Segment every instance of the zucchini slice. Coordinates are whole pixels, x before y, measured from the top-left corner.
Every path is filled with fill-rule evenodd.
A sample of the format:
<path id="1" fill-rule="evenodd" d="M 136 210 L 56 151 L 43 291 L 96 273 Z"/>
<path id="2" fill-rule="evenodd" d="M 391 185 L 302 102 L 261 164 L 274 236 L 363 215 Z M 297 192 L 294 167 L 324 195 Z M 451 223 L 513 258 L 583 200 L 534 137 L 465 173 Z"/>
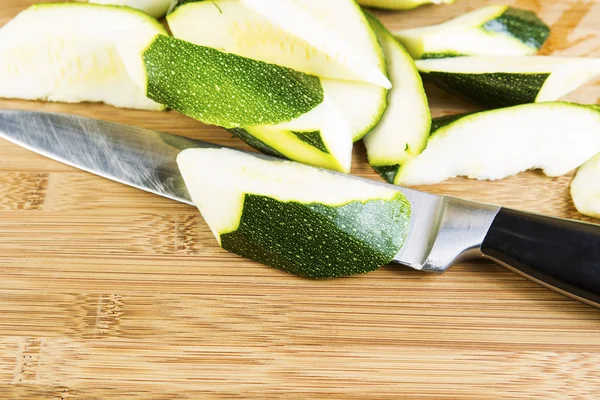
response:
<path id="1" fill-rule="evenodd" d="M 600 108 L 564 102 L 550 102 L 523 105 L 471 114 L 438 118 L 433 120 L 430 138 L 424 151 L 401 167 L 394 183 L 402 185 L 436 184 L 452 177 L 465 176 L 476 179 L 493 180 L 502 179 L 530 169 L 541 169 L 547 175 L 553 177 L 563 175 L 578 167 L 600 151 Z"/>
<path id="2" fill-rule="evenodd" d="M 499 57 L 484 56 L 480 57 L 461 57 L 441 59 L 419 60 L 416 64 L 424 79 L 440 87 L 470 100 L 492 108 L 503 107 L 536 102 L 556 101 L 600 74 L 600 58 L 549 57 L 543 56 L 513 57 Z"/>
<path id="3" fill-rule="evenodd" d="M 406 10 L 413 9 L 422 5 L 429 4 L 453 4 L 456 0 L 357 0 L 358 4 L 364 6 L 384 9 L 397 10 Z"/>
<path id="4" fill-rule="evenodd" d="M 359 6 L 352 0 L 244 0 L 240 0 L 250 8 L 262 15 L 285 32 L 300 39 L 309 44 L 328 59 L 327 68 L 334 68 L 338 71 L 344 71 L 345 78 L 331 72 L 317 75 L 329 78 L 344 79 L 369 83 L 380 86 L 387 89 L 391 88 L 391 84 L 385 74 L 385 61 L 375 35 L 370 28 Z M 337 61 L 337 67 L 332 64 L 331 59 Z"/>
<path id="5" fill-rule="evenodd" d="M 324 78 L 350 80 L 370 83 L 389 88 L 389 82 L 385 75 L 385 64 L 379 44 L 359 8 L 352 0 L 329 0 L 325 2 L 318 0 L 231 0 L 199 1 L 179 0 L 178 6 L 166 18 L 174 36 L 195 43 L 232 52 L 244 56 L 287 67 Z"/>
<path id="6" fill-rule="evenodd" d="M 369 16 L 371 24 L 381 43 L 387 60 L 388 71 L 393 87 L 389 92 L 387 110 L 377 127 L 366 136 L 364 140 L 369 162 L 377 172 L 381 174 L 388 182 L 393 183 L 399 167 L 413 157 L 419 154 L 425 148 L 431 125 L 431 116 L 427 99 L 420 76 L 412 59 L 405 49 L 375 17 Z"/>
<path id="7" fill-rule="evenodd" d="M 600 218 L 600 154 L 598 154 L 584 164 L 579 168 L 571 185 L 571 195 L 576 209 L 582 214 L 596 218 Z"/>
<path id="8" fill-rule="evenodd" d="M 343 172 L 350 172 L 352 158 L 352 140 L 350 127 L 344 117 L 330 100 L 326 98 L 323 103 L 311 111 L 292 121 L 275 125 L 260 125 L 234 129 L 230 129 L 230 132 L 258 150 L 271 155 L 285 158 L 307 164 Z"/>
<path id="9" fill-rule="evenodd" d="M 140 86 L 145 87 L 149 97 L 182 113 L 205 123 L 224 127 L 261 151 L 269 149 L 294 160 L 341 171 L 349 171 L 351 162 L 352 134 L 349 125 L 329 99 L 324 96 L 323 89 L 319 79 L 288 68 L 251 59 L 159 34 L 145 48 L 141 56 L 124 48 L 132 76 L 136 76 Z M 307 137 L 319 140 L 322 150 L 300 139 Z"/>
<path id="10" fill-rule="evenodd" d="M 156 18 L 160 18 L 164 17 L 172 2 L 171 0 L 89 0 L 90 3 L 93 3 L 105 5 L 110 5 L 125 6 L 136 9 L 140 10 Z"/>
<path id="11" fill-rule="evenodd" d="M 381 87 L 370 84 L 358 82 L 328 79 L 321 79 L 321 83 L 326 97 L 330 98 L 349 124 L 349 127 L 352 133 L 352 140 L 355 142 L 361 139 L 370 132 L 378 125 L 387 109 L 388 103 L 388 90 Z"/>
<path id="12" fill-rule="evenodd" d="M 214 2 L 198 1 L 180 4 L 167 18 L 171 30 L 176 37 L 195 44 L 214 48 L 242 56 L 284 66 L 315 75 L 329 75 L 339 78 L 346 79 L 350 77 L 346 72 L 339 73 L 342 69 L 334 69 L 330 75 L 327 71 L 332 61 L 326 53 L 320 52 L 305 41 L 286 32 L 261 15 L 246 6 L 240 1 L 219 0 Z M 334 102 L 349 122 L 353 140 L 357 141 L 374 128 L 381 118 L 386 107 L 387 90 L 382 87 L 362 82 L 338 79 L 322 78 L 321 82 L 326 96 Z M 376 37 L 369 50 L 380 63 L 385 59 Z"/>
<path id="13" fill-rule="evenodd" d="M 377 184 L 287 161 L 271 161 L 230 149 L 188 149 L 179 154 L 178 163 L 188 189 L 195 203 L 221 246 L 231 252 L 303 277 L 314 279 L 330 278 L 369 272 L 389 263 L 401 248 L 407 235 L 410 217 L 410 203 L 400 192 Z"/>
<path id="14" fill-rule="evenodd" d="M 550 28 L 532 12 L 503 5 L 493 5 L 478 9 L 441 24 L 399 31 L 394 34 L 408 50 L 413 58 L 417 59 L 450 57 L 470 55 L 492 55 L 521 56 L 535 54 L 542 46 L 548 38 L 550 33 Z"/>
<path id="15" fill-rule="evenodd" d="M 166 34 L 164 28 L 153 18 L 139 11 L 123 7 L 105 6 L 82 3 L 49 3 L 34 5 L 19 14 L 0 30 L 0 97 L 75 103 L 80 102 L 101 102 L 119 107 L 139 109 L 158 110 L 165 109 L 162 105 L 147 98 L 144 92 L 129 75 L 119 49 L 120 42 L 126 40 L 133 43 L 134 49 L 139 55 L 140 47 L 136 47 L 135 42 L 149 40 L 158 34 Z"/>

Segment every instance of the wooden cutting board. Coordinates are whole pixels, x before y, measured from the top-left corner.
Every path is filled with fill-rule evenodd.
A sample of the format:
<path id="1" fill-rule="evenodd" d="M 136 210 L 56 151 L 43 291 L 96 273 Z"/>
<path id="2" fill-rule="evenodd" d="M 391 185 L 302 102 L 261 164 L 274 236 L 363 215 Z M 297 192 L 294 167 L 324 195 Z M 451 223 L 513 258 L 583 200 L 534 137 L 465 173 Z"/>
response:
<path id="1" fill-rule="evenodd" d="M 555 294 L 493 264 L 482 262 L 459 265 L 439 277 L 390 265 L 368 275 L 318 282 L 300 279 L 222 251 L 195 209 L 73 169 L 0 140 L 0 397 L 43 399 L 106 399 L 328 398 L 487 399 L 501 398 L 594 399 L 600 394 L 600 310 Z M 551 215 L 587 220 L 576 212 L 569 196 L 570 176 L 551 179 L 534 172 L 497 182 L 478 182 L 461 179 L 422 189 Z M 554 29 L 544 54 L 600 56 L 600 1 L 527 0 L 506 3 L 538 12 Z M 173 112 L 159 113 L 132 111 L 92 104 L 72 105 L 1 100 L 0 107 L 71 113 L 146 127 L 238 147 L 244 146 L 220 129 L 211 128 Z M 494 1 L 458 0 L 455 5 L 426 7 L 405 13 L 378 13 L 390 28 L 411 27 L 439 22 Z M 428 88 L 435 116 L 470 110 L 474 107 L 433 88 Z M 569 96 L 570 100 L 587 103 L 600 102 L 599 80 Z M 28 5 L 30 0 L 6 0 L 0 10 L 0 26 Z M 354 173 L 376 179 L 360 144 L 355 151 Z"/>

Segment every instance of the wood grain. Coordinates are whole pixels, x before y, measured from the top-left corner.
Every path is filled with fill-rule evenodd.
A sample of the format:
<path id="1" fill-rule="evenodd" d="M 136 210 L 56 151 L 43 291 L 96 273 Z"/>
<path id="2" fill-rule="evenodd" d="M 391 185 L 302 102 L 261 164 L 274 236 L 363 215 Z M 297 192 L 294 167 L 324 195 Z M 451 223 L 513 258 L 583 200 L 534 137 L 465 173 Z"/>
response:
<path id="1" fill-rule="evenodd" d="M 596 399 L 600 390 L 600 311 L 537 286 L 491 263 L 461 264 L 440 277 L 389 265 L 372 274 L 322 282 L 306 281 L 221 251 L 195 209 L 90 175 L 0 140 L 0 397 L 38 399 L 269 399 L 276 398 L 387 399 Z M 495 183 L 455 179 L 423 190 L 563 217 L 586 220 L 575 211 L 568 192 L 572 175 L 551 179 L 534 171 Z M 543 54 L 600 56 L 600 1 L 518 0 L 505 3 L 537 11 L 554 29 Z M 70 113 L 145 127 L 243 148 L 247 147 L 220 129 L 205 126 L 174 112 L 154 113 L 119 109 L 95 104 L 70 105 L 0 99 L 0 107 Z M 427 7 L 403 13 L 377 12 L 393 30 L 435 23 L 492 2 L 484 0 L 457 0 L 455 5 Z M 433 87 L 426 87 L 435 116 L 477 109 Z M 600 103 L 599 80 L 566 97 L 582 103 Z M 366 162 L 363 146 L 356 146 L 353 173 L 378 180 Z M 27 0 L 12 0 L 0 8 L 0 26 L 31 2 Z"/>

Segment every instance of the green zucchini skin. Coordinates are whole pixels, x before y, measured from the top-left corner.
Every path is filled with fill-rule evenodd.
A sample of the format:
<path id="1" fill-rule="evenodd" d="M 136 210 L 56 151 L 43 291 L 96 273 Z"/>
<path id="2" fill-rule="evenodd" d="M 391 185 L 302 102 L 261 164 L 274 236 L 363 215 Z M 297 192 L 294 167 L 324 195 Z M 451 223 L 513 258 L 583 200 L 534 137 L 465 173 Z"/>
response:
<path id="1" fill-rule="evenodd" d="M 322 139 L 320 131 L 304 132 L 290 131 L 297 137 L 304 142 L 312 146 L 326 154 L 330 154 L 330 153 Z"/>
<path id="2" fill-rule="evenodd" d="M 197 2 L 204 1 L 206 0 L 178 0 L 174 2 L 173 2 L 168 12 L 169 14 L 176 10 L 179 7 L 183 5 L 188 3 L 192 3 Z"/>
<path id="3" fill-rule="evenodd" d="M 395 178 L 401 166 L 398 164 L 394 165 L 384 166 L 372 166 L 373 169 L 386 181 L 391 184 L 393 184 L 395 180 Z"/>
<path id="4" fill-rule="evenodd" d="M 258 125 L 272 125 L 290 121 L 308 112 L 324 101 L 323 90 L 319 78 L 298 72 L 291 69 L 223 52 L 159 34 L 142 55 L 147 75 L 147 95 L 151 99 L 205 123 L 230 128 Z"/>
<path id="5" fill-rule="evenodd" d="M 532 73 L 528 74 L 506 73 L 486 73 L 480 74 L 431 71 L 421 73 L 424 80 L 461 97 L 487 107 L 498 108 L 536 102 L 538 95 L 551 73 Z"/>
<path id="6" fill-rule="evenodd" d="M 410 217 L 410 206 L 407 199 L 401 193 L 388 200 L 371 200 L 364 202 L 357 201 L 334 207 L 318 203 L 305 204 L 294 202 L 282 202 L 266 196 L 246 194 L 238 230 L 221 235 L 221 244 L 224 249 L 239 255 L 302 277 L 313 279 L 325 279 L 370 272 L 390 262 L 401 248 L 407 236 Z"/>
<path id="7" fill-rule="evenodd" d="M 550 36 L 550 28 L 533 12 L 526 10 L 509 7 L 503 14 L 498 17 L 483 24 L 482 29 L 488 32 L 495 33 L 499 33 L 511 36 L 525 44 L 531 47 L 539 50 L 544 44 Z"/>
<path id="8" fill-rule="evenodd" d="M 490 108 L 501 108 L 531 103 L 555 101 L 585 84 L 600 73 L 600 58 L 588 57 L 510 56 L 471 56 L 432 60 L 415 61 L 423 79 L 457 95 Z"/>
<path id="9" fill-rule="evenodd" d="M 468 56 L 465 54 L 452 53 L 446 52 L 448 53 L 426 53 L 420 58 L 423 59 L 437 59 L 446 58 L 457 57 Z"/>

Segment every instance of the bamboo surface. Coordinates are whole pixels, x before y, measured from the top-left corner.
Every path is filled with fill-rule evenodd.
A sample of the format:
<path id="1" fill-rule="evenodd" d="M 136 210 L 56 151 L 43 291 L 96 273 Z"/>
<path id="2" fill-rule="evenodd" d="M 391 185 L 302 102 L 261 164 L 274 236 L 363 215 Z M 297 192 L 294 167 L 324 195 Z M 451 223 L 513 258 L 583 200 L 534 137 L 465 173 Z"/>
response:
<path id="1" fill-rule="evenodd" d="M 443 275 L 431 275 L 390 265 L 368 275 L 318 282 L 300 279 L 222 251 L 195 209 L 76 170 L 0 140 L 0 398 L 63 399 L 266 399 L 270 398 L 419 399 L 596 399 L 600 397 L 600 311 L 550 291 L 488 262 L 460 264 Z M 568 194 L 572 175 L 553 179 L 533 171 L 495 183 L 457 179 L 423 190 L 558 216 L 588 220 L 577 213 Z M 543 54 L 600 56 L 600 1 L 541 0 L 505 2 L 538 12 L 554 29 Z M 244 146 L 220 129 L 210 128 L 174 112 L 156 113 L 125 110 L 94 104 L 72 105 L 0 100 L 0 107 L 70 113 L 146 127 L 238 147 Z M 459 0 L 454 5 L 425 7 L 404 13 L 378 12 L 388 27 L 396 29 L 436 23 L 493 1 Z M 427 87 L 435 116 L 470 110 L 474 107 L 438 90 Z M 600 103 L 600 79 L 568 96 L 568 100 L 586 103 Z M 5 0 L 0 10 L 0 26 L 29 4 L 27 0 Z M 366 162 L 363 146 L 356 146 L 353 173 L 378 179 Z"/>

